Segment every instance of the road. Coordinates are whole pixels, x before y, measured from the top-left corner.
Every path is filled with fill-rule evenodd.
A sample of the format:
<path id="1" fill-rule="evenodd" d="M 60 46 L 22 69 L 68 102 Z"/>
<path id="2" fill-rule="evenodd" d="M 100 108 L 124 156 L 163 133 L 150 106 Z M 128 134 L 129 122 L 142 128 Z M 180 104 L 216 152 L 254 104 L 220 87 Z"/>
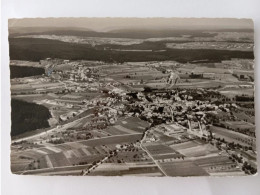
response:
<path id="1" fill-rule="evenodd" d="M 149 152 L 149 151 L 145 149 L 146 148 L 142 146 L 144 139 L 145 141 L 146 135 L 148 131 L 146 131 L 144 135 L 142 141 L 141 139 L 140 145 L 141 149 L 145 151 L 148 155 L 154 162 L 161 171 L 165 176 L 168 176 L 166 172 L 164 171 L 160 165 L 153 157 Z"/>
<path id="2" fill-rule="evenodd" d="M 88 169 L 87 170 L 83 170 L 83 176 L 86 176 L 88 173 L 89 172 L 93 170 L 103 163 L 108 159 L 108 156 L 104 157 L 101 161 L 100 159 L 100 162 L 95 165 L 94 165 Z"/>

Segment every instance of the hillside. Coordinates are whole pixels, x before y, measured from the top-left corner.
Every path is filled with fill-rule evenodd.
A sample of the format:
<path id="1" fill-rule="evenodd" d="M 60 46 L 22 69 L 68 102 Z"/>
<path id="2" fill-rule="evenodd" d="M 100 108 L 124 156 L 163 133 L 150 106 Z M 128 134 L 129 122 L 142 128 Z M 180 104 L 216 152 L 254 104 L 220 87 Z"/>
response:
<path id="1" fill-rule="evenodd" d="M 44 68 L 35 67 L 23 66 L 17 66 L 13 65 L 11 66 L 10 67 L 10 77 L 11 79 L 16 78 L 26 77 L 40 75 L 44 74 L 45 72 Z"/>
<path id="2" fill-rule="evenodd" d="M 112 62 L 123 62 L 152 61 L 158 61 L 173 60 L 184 63 L 189 62 L 196 60 L 206 60 L 209 62 L 219 62 L 223 60 L 229 60 L 232 58 L 237 58 L 254 59 L 254 52 L 239 51 L 217 50 L 204 50 L 198 49 L 194 50 L 190 49 L 165 49 L 166 50 L 161 52 L 145 51 L 126 51 L 104 50 L 100 46 L 96 47 L 92 47 L 91 45 L 83 44 L 79 44 L 69 43 L 53 40 L 44 39 L 22 38 L 9 38 L 10 50 L 10 60 L 17 60 L 38 61 L 49 57 L 52 58 L 57 58 L 73 60 L 94 60 Z M 147 49 L 151 48 L 151 50 L 155 48 L 152 43 L 147 44 L 146 42 L 142 43 L 146 45 L 143 47 Z M 142 45 L 138 45 L 139 48 L 142 48 Z M 162 45 L 160 47 L 160 49 L 163 49 Z M 154 44 L 161 44 L 156 42 Z M 123 47 L 126 49 L 128 47 Z"/>
<path id="3" fill-rule="evenodd" d="M 11 136 L 19 135 L 28 131 L 32 131 L 40 128 L 44 128 L 49 127 L 48 119 L 52 116 L 51 115 L 49 111 L 46 107 L 34 103 L 30 103 L 23 101 L 15 99 L 11 99 L 11 109 L 12 107 L 11 118 L 12 123 L 11 130 Z"/>

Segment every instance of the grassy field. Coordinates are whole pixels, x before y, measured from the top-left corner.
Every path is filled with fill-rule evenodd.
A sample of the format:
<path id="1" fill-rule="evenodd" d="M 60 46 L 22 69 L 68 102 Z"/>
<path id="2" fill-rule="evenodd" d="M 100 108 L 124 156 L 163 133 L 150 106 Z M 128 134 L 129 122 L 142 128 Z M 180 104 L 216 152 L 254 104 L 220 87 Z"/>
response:
<path id="1" fill-rule="evenodd" d="M 123 135 L 128 133 L 121 131 L 113 126 L 110 127 L 109 126 L 106 130 L 106 132 L 110 134 L 111 135 Z"/>
<path id="2" fill-rule="evenodd" d="M 194 163 L 200 166 L 209 166 L 217 164 L 222 164 L 229 163 L 233 162 L 226 156 L 215 156 L 211 157 L 207 157 L 198 159 L 194 161 Z"/>
<path id="3" fill-rule="evenodd" d="M 245 120 L 252 124 L 255 124 L 255 117 L 253 116 L 249 116 L 243 112 L 239 112 L 237 113 L 235 112 L 233 113 L 234 115 L 235 116 L 241 120 Z"/>
<path id="4" fill-rule="evenodd" d="M 154 145 L 149 144 L 145 144 L 146 149 L 147 149 L 152 156 L 157 155 L 164 154 L 175 153 L 177 152 L 168 146 L 160 144 L 152 144 Z"/>
<path id="5" fill-rule="evenodd" d="M 242 145 L 248 146 L 252 146 L 254 148 L 256 147 L 255 138 L 249 136 L 236 132 L 223 128 L 214 126 L 211 126 L 210 129 L 215 135 L 215 137 L 223 139 L 221 138 L 223 138 L 228 142 L 233 142 L 238 143 Z M 249 144 L 250 143 L 252 144 Z"/>
<path id="6" fill-rule="evenodd" d="M 161 172 L 156 165 L 152 164 L 138 164 L 140 163 L 135 164 L 131 163 L 131 164 L 126 163 L 118 164 L 105 163 L 105 164 L 100 165 L 97 169 L 89 174 L 90 175 L 114 176 L 134 175 L 153 176 L 162 176 L 162 174 Z"/>
<path id="7" fill-rule="evenodd" d="M 248 129 L 255 128 L 255 125 L 252 124 L 244 121 L 226 121 L 222 123 L 224 124 L 231 127 L 235 129 L 237 128 L 242 129 Z"/>
<path id="8" fill-rule="evenodd" d="M 87 168 L 91 166 L 89 165 L 78 165 L 78 166 L 60 167 L 58 167 L 50 169 L 31 170 L 29 170 L 23 173 L 25 175 L 80 175 L 80 174 L 82 170 Z M 18 172 L 18 174 L 20 173 L 22 172 Z"/>
<path id="9" fill-rule="evenodd" d="M 230 89 L 220 90 L 220 93 L 228 97 L 233 98 L 236 96 L 243 95 L 248 95 L 253 96 L 254 94 L 254 88 L 252 87 L 253 88 L 246 89 L 246 88 Z"/>
<path id="10" fill-rule="evenodd" d="M 184 143 L 170 145 L 170 147 L 171 147 L 175 150 L 180 150 L 188 148 L 195 147 L 199 145 L 197 142 L 193 141 L 189 141 L 187 142 L 182 142 Z"/>
<path id="11" fill-rule="evenodd" d="M 120 125 L 124 127 L 125 128 L 130 129 L 137 132 L 141 133 L 144 132 L 145 128 L 149 127 L 149 126 L 148 122 L 142 120 L 136 117 L 128 117 L 130 118 L 126 118 L 117 122 L 116 125 Z"/>
<path id="12" fill-rule="evenodd" d="M 40 148 L 36 150 L 32 150 L 21 152 L 15 154 L 13 153 L 11 158 L 13 163 L 12 169 L 14 172 L 26 170 L 29 170 L 29 164 L 33 162 L 39 162 L 39 167 L 36 168 L 38 169 L 51 168 L 55 167 L 72 166 L 73 164 L 86 163 L 86 162 L 91 163 L 98 160 L 102 159 L 105 155 L 109 149 L 107 151 L 102 148 L 102 146 L 98 147 L 87 147 L 83 145 L 78 143 L 69 143 L 60 145 L 57 146 Z M 78 144 L 78 148 L 76 145 Z"/>
<path id="13" fill-rule="evenodd" d="M 190 161 L 178 161 L 180 162 L 160 163 L 160 164 L 162 168 L 167 174 L 169 176 L 182 176 L 180 177 L 189 176 L 208 176 L 209 174 L 204 170 L 192 162 Z"/>
<path id="14" fill-rule="evenodd" d="M 183 155 L 179 153 L 173 153 L 171 154 L 165 154 L 155 155 L 152 157 L 156 160 L 160 160 L 171 159 L 179 159 L 183 157 Z"/>
<path id="15" fill-rule="evenodd" d="M 29 164 L 33 163 L 32 167 L 36 167 L 38 169 L 68 166 L 75 165 L 82 163 L 91 163 L 100 160 L 112 150 L 114 150 L 116 145 L 119 144 L 135 142 L 140 139 L 142 134 L 135 134 L 131 135 L 127 135 L 88 140 L 84 141 L 66 143 L 58 145 L 44 147 L 36 149 L 29 150 L 16 153 L 12 153 L 12 162 L 14 162 L 12 169 L 14 172 L 26 170 L 30 170 Z M 132 162 L 135 154 L 140 155 L 142 153 L 129 151 L 132 155 L 128 155 L 127 159 Z M 39 162 L 39 165 L 35 165 L 35 162 Z M 123 152 L 120 156 L 122 157 Z"/>
<path id="16" fill-rule="evenodd" d="M 219 152 L 218 149 L 213 146 L 209 144 L 206 144 L 202 145 L 198 145 L 193 147 L 189 147 L 184 149 L 180 149 L 177 151 L 184 155 L 188 157 L 207 156 L 205 155 L 217 153 Z"/>
<path id="17" fill-rule="evenodd" d="M 227 174 L 234 175 L 240 174 L 238 175 L 244 175 L 244 174 L 236 164 L 237 163 L 232 162 L 227 156 L 215 156 L 211 157 L 207 157 L 198 159 L 193 162 L 198 165 L 208 172 L 211 175 L 223 175 Z"/>
<path id="18" fill-rule="evenodd" d="M 103 138 L 97 139 L 88 140 L 84 141 L 80 141 L 81 144 L 85 144 L 84 145 L 93 147 L 94 146 L 106 145 L 113 144 L 128 143 L 135 142 L 141 138 L 142 134 L 140 133 L 136 134 L 122 135 L 115 136 L 111 136 Z"/>

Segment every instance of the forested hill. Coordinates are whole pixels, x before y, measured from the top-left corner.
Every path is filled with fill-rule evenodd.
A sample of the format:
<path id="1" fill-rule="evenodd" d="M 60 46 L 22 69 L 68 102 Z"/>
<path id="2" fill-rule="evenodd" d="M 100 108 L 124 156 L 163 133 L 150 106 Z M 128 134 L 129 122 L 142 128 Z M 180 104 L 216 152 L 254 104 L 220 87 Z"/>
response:
<path id="1" fill-rule="evenodd" d="M 48 109 L 49 108 L 44 107 L 44 106 L 15 99 L 11 99 L 11 119 L 12 123 L 11 130 L 11 136 L 15 136 L 24 133 L 28 131 L 32 131 L 41 128 L 45 128 L 49 127 L 48 119 L 52 116 L 51 115 Z"/>
<path id="2" fill-rule="evenodd" d="M 9 38 L 10 50 L 10 56 L 11 60 L 17 60 L 38 61 L 49 57 L 52 58 L 56 58 L 74 60 L 94 60 L 110 62 L 126 62 L 149 61 L 159 61 L 172 60 L 177 61 L 182 63 L 191 62 L 195 60 L 206 60 L 209 62 L 220 62 L 223 60 L 229 60 L 233 58 L 254 59 L 254 53 L 245 51 L 236 51 L 207 49 L 164 49 L 166 50 L 161 52 L 151 51 L 126 51 L 104 50 L 85 44 L 68 43 L 54 40 L 43 39 L 29 38 Z M 154 42 L 154 44 L 159 44 L 161 43 Z M 154 45 L 149 47 L 154 48 Z"/>
<path id="3" fill-rule="evenodd" d="M 15 78 L 19 78 L 32 76 L 41 75 L 45 73 L 45 69 L 43 68 L 38 67 L 22 66 L 17 66 L 14 65 L 10 66 L 10 77 L 11 79 Z"/>

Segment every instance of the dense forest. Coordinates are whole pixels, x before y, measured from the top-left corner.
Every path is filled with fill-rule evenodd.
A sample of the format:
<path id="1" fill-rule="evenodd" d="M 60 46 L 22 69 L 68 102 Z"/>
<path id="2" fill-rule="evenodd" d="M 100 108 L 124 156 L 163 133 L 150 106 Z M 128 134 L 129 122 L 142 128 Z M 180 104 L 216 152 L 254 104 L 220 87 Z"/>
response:
<path id="1" fill-rule="evenodd" d="M 94 60 L 110 62 L 122 62 L 153 61 L 157 61 L 174 60 L 182 63 L 191 62 L 195 60 L 207 60 L 207 62 L 220 62 L 223 60 L 229 60 L 232 58 L 254 59 L 254 52 L 238 51 L 219 50 L 191 49 L 166 49 L 162 52 L 148 51 L 126 51 L 104 50 L 99 47 L 92 47 L 86 44 L 82 44 L 68 43 L 55 40 L 42 39 L 30 38 L 9 38 L 10 50 L 10 56 L 11 60 L 19 60 L 38 61 L 49 57 L 52 58 L 57 58 L 73 60 Z M 162 49 L 162 43 L 153 43 L 156 44 L 160 44 L 160 47 L 151 45 L 151 43 L 144 42 L 145 46 L 139 45 L 135 47 L 142 48 L 150 49 L 158 48 Z"/>
<path id="2" fill-rule="evenodd" d="M 44 107 L 44 106 L 33 103 L 29 103 L 21 100 L 13 99 L 11 101 L 11 110 L 12 108 L 11 117 L 12 124 L 11 127 L 11 136 L 15 136 L 24 133 L 28 131 L 32 131 L 41 128 L 45 128 L 49 127 L 49 124 L 47 120 L 51 117 L 51 115 L 48 109 L 49 108 Z"/>
<path id="3" fill-rule="evenodd" d="M 14 65 L 10 66 L 10 77 L 11 79 L 15 78 L 19 78 L 32 76 L 41 75 L 45 73 L 45 72 L 44 68 L 35 67 L 23 66 L 17 66 Z"/>

